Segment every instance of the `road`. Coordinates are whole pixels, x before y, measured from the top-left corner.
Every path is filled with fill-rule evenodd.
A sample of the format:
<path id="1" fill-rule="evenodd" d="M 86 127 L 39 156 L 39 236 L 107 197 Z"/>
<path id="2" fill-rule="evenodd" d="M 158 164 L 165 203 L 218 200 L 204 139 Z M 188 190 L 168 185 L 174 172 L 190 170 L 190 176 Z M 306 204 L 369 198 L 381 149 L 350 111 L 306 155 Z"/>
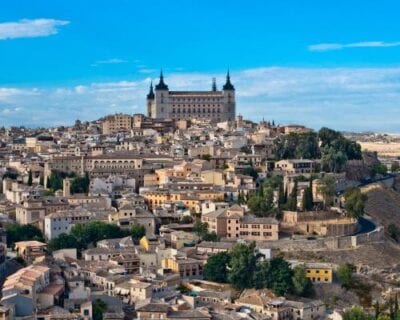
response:
<path id="1" fill-rule="evenodd" d="M 360 217 L 358 221 L 360 228 L 357 232 L 352 235 L 364 234 L 362 233 L 368 233 L 374 230 L 375 230 L 376 226 L 372 221 L 363 217 Z"/>

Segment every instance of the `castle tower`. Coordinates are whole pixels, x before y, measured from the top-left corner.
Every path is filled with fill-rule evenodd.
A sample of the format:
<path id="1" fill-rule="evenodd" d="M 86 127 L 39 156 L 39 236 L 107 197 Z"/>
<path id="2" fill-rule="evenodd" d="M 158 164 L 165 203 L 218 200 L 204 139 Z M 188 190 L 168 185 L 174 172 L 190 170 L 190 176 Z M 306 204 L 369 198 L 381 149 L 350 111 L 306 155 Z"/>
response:
<path id="1" fill-rule="evenodd" d="M 148 115 L 151 119 L 152 116 L 155 96 L 154 94 L 152 81 L 151 80 L 149 92 L 147 95 L 147 109 Z"/>
<path id="2" fill-rule="evenodd" d="M 66 177 L 63 181 L 63 197 L 69 197 L 71 194 L 70 195 L 71 180 L 67 178 Z"/>
<path id="3" fill-rule="evenodd" d="M 154 118 L 169 118 L 169 89 L 167 85 L 165 84 L 162 70 L 161 69 L 160 75 L 159 82 L 155 87 L 155 103 L 154 112 L 155 114 L 150 117 Z"/>
<path id="4" fill-rule="evenodd" d="M 231 121 L 235 120 L 236 109 L 235 94 L 235 89 L 230 79 L 230 74 L 229 69 L 226 76 L 226 82 L 223 86 L 224 103 L 225 105 L 224 112 L 224 116 L 225 120 Z"/>
<path id="5" fill-rule="evenodd" d="M 213 78 L 212 81 L 212 91 L 215 92 L 217 91 L 216 78 Z"/>

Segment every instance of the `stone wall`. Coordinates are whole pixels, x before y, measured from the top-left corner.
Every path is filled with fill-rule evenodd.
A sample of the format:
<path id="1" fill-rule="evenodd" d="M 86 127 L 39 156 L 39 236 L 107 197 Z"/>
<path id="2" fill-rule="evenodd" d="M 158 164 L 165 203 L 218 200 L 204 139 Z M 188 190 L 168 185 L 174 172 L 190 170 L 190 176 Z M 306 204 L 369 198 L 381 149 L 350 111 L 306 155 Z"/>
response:
<path id="1" fill-rule="evenodd" d="M 284 239 L 276 241 L 268 241 L 257 244 L 261 248 L 265 248 L 278 249 L 283 252 L 298 251 L 315 251 L 336 250 L 357 248 L 358 246 L 366 244 L 379 242 L 383 241 L 384 233 L 384 227 L 379 227 L 370 232 L 351 236 L 317 238 L 313 239 L 302 238 L 300 239 Z"/>

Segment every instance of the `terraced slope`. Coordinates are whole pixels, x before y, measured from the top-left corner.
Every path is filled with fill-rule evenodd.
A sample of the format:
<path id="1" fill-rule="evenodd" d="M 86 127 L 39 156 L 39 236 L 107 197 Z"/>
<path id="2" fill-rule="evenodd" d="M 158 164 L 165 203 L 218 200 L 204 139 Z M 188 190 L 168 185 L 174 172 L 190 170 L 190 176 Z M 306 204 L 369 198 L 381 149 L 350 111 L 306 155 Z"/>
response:
<path id="1" fill-rule="evenodd" d="M 400 192 L 394 190 L 386 187 L 380 184 L 373 184 L 362 188 L 363 192 L 366 192 L 368 196 L 368 200 L 366 206 L 366 213 L 370 216 L 376 221 L 380 224 L 386 227 L 390 224 L 393 223 L 400 227 Z"/>

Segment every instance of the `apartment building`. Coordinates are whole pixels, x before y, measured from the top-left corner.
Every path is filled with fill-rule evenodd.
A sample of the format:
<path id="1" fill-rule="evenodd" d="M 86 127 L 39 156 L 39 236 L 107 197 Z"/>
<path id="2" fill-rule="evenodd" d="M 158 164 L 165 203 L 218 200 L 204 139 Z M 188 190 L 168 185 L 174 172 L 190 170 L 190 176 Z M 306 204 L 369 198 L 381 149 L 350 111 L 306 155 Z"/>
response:
<path id="1" fill-rule="evenodd" d="M 275 218 L 261 217 L 256 217 L 252 215 L 244 213 L 244 209 L 238 205 L 235 205 L 227 209 L 222 209 L 202 215 L 202 222 L 207 223 L 210 232 L 214 232 L 221 237 L 231 239 L 242 239 L 252 241 L 257 241 L 278 240 L 279 236 L 279 223 Z"/>

